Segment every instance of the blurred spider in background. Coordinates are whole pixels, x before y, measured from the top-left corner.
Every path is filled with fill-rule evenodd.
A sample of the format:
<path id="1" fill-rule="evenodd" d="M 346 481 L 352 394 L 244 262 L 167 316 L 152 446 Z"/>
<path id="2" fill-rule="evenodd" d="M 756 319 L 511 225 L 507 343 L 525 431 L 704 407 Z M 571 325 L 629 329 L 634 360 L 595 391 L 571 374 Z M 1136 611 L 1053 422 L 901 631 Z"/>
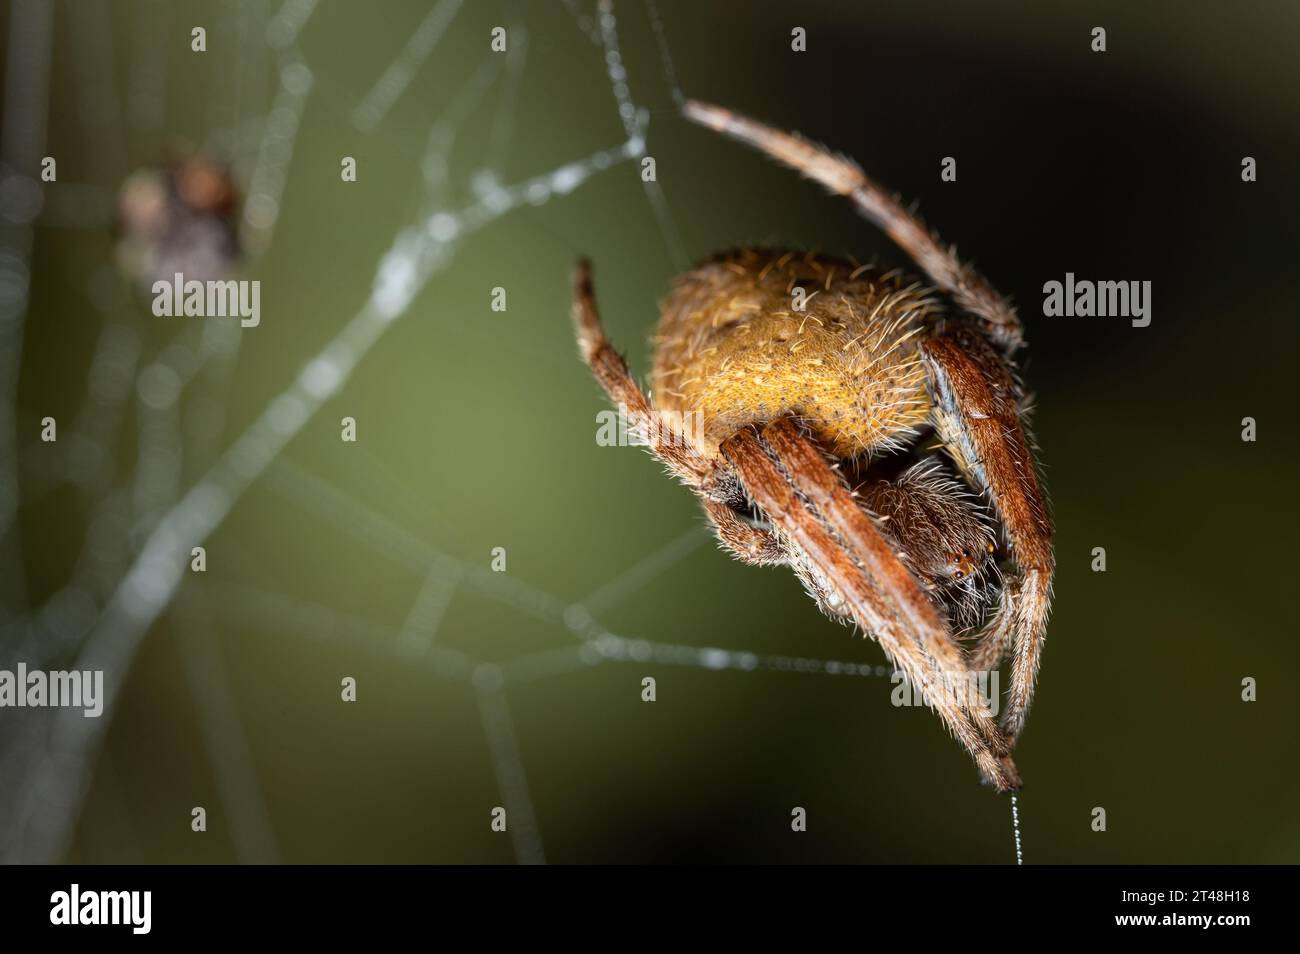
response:
<path id="1" fill-rule="evenodd" d="M 711 105 L 688 102 L 688 118 L 754 146 L 847 198 L 910 255 L 959 314 L 949 317 L 936 291 L 895 271 L 794 251 L 746 248 L 712 257 L 678 279 L 658 325 L 650 402 L 602 331 L 586 261 L 576 269 L 573 312 L 581 355 L 654 455 L 699 496 L 723 547 L 748 564 L 790 566 L 825 613 L 855 623 L 878 642 L 975 760 L 984 779 L 1003 792 L 1022 784 L 1011 755 L 1032 700 L 1049 611 L 1053 570 L 1052 524 L 1026 424 L 1027 402 L 1011 357 L 1023 343 L 1019 319 L 1007 300 L 850 161 L 802 139 Z M 1000 725 L 982 693 L 967 691 L 977 677 L 1010 657 L 1010 687 Z M 695 432 L 662 423 L 697 414 L 703 425 Z M 937 439 L 941 456 L 920 447 L 930 437 Z M 967 646 L 958 636 L 981 625 Z"/>
<path id="2" fill-rule="evenodd" d="M 227 278 L 238 264 L 239 252 L 236 228 L 237 191 L 227 168 L 199 154 L 191 154 L 164 168 L 147 168 L 135 171 L 124 183 L 119 194 L 119 235 L 117 249 L 118 267 L 145 293 L 158 281 L 172 282 L 178 272 L 188 279 L 202 282 Z"/>

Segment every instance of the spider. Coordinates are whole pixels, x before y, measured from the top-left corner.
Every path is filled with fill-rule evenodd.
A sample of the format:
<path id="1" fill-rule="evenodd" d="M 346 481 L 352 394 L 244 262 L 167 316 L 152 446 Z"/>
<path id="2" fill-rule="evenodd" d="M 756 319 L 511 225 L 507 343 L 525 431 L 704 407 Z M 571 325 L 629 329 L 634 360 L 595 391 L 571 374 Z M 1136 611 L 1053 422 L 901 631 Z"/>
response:
<path id="1" fill-rule="evenodd" d="M 226 278 L 238 264 L 239 252 L 235 221 L 238 193 L 227 168 L 199 154 L 189 154 L 166 167 L 141 169 L 133 173 L 122 186 L 119 197 L 119 234 L 117 257 L 122 271 L 146 293 L 157 280 L 171 281 L 178 271 L 190 279 L 205 281 Z"/>
<path id="2" fill-rule="evenodd" d="M 1012 756 L 1034 692 L 1051 598 L 1053 528 L 1026 423 L 1027 401 L 1011 358 L 1023 342 L 1016 311 L 993 287 L 848 158 L 722 108 L 693 101 L 683 106 L 687 118 L 750 145 L 847 198 L 911 257 L 937 288 L 876 267 L 791 251 L 747 248 L 712 256 L 677 280 L 658 325 L 649 399 L 605 336 L 595 304 L 589 263 L 579 261 L 574 278 L 573 315 L 581 356 L 647 448 L 699 497 L 722 547 L 750 565 L 790 565 L 821 609 L 872 636 L 974 759 L 985 782 L 1006 793 L 1022 784 Z M 999 724 L 983 695 L 936 689 L 993 669 L 1011 658 L 1006 706 Z M 698 415 L 697 429 L 673 427 L 686 414 Z M 919 448 L 925 437 L 934 436 L 940 455 Z M 938 293 L 945 293 L 959 315 L 947 316 Z M 969 645 L 957 637 L 982 622 Z"/>

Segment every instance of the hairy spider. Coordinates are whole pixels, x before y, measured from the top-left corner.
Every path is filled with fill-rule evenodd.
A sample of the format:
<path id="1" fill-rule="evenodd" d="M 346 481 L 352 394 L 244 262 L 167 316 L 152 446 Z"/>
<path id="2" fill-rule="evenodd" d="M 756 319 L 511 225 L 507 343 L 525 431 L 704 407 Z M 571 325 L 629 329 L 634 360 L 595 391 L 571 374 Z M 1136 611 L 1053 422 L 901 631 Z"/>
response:
<path id="1" fill-rule="evenodd" d="M 1050 604 L 1053 529 L 1025 423 L 1026 401 L 1010 357 L 1022 343 L 1019 320 L 1008 302 L 906 209 L 845 157 L 716 106 L 688 102 L 686 117 L 751 145 L 847 198 L 909 254 L 960 314 L 948 318 L 935 291 L 892 271 L 797 252 L 749 248 L 714 256 L 677 280 L 658 326 L 650 402 L 602 331 L 586 261 L 576 270 L 573 311 L 580 351 L 599 383 L 666 467 L 698 495 L 723 547 L 752 565 L 790 565 L 825 613 L 855 623 L 876 640 L 975 759 L 983 778 L 1002 792 L 1020 788 L 1020 778 L 1011 756 L 1033 695 Z M 1000 665 L 1011 658 L 1009 695 L 1000 725 L 980 693 L 943 691 Z M 917 450 L 926 434 L 936 438 L 946 460 Z M 984 622 L 972 645 L 964 647 L 954 633 Z M 694 430 L 663 424 L 693 413 L 702 425 Z"/>

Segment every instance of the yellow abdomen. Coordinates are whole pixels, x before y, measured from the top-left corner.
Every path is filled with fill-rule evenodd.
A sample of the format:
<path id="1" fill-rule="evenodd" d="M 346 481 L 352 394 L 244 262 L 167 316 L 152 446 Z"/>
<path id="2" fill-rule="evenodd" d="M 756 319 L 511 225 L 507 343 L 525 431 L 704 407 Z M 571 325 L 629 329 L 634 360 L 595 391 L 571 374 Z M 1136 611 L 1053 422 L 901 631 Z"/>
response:
<path id="1" fill-rule="evenodd" d="M 943 315 L 930 290 L 898 274 L 810 254 L 761 249 L 744 249 L 715 257 L 680 278 L 664 307 L 657 334 L 651 395 L 657 410 L 699 416 L 700 428 L 686 431 L 703 454 L 717 455 L 719 443 L 749 425 L 793 413 L 841 460 L 903 444 L 929 417 L 929 401 L 917 341 Z"/>

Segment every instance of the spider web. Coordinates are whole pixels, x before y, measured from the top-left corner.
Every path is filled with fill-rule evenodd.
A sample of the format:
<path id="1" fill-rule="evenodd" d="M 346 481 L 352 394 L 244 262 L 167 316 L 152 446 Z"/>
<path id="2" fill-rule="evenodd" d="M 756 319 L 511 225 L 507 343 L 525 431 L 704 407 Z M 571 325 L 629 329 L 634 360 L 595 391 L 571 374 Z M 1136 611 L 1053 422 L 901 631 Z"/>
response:
<path id="1" fill-rule="evenodd" d="M 94 181 L 43 190 L 31 177 L 46 147 L 57 7 L 37 0 L 16 0 L 10 16 L 3 128 L 3 242 L 0 258 L 0 557 L 4 567 L 3 664 L 104 671 L 104 717 L 86 720 L 78 710 L 8 710 L 0 746 L 0 860 L 50 863 L 67 856 L 93 776 L 112 786 L 112 766 L 100 756 L 128 672 L 152 626 L 167 612 L 183 620 L 191 637 L 179 642 L 181 662 L 238 860 L 263 863 L 281 858 L 275 830 L 221 649 L 222 625 L 248 624 L 319 639 L 416 667 L 434 679 L 472 686 L 516 857 L 521 864 L 545 862 L 544 823 L 534 808 L 510 702 L 515 687 L 610 664 L 651 663 L 700 669 L 877 678 L 892 674 L 888 666 L 673 643 L 610 630 L 600 617 L 709 539 L 696 527 L 576 601 L 452 555 L 294 461 L 284 451 L 326 402 L 341 392 L 383 334 L 407 316 L 417 295 L 452 266 L 464 242 L 514 213 L 559 201 L 605 171 L 646 157 L 651 113 L 632 98 L 612 4 L 564 0 L 573 26 L 591 41 L 593 69 L 602 68 L 623 137 L 604 148 L 507 183 L 503 175 L 528 59 L 528 20 L 514 13 L 508 56 L 486 56 L 432 120 L 413 169 L 419 205 L 374 263 L 371 292 L 321 348 L 282 360 L 282 389 L 232 442 L 220 447 L 221 403 L 240 357 L 242 335 L 233 321 L 190 325 L 152 355 L 113 283 L 91 278 L 88 295 L 103 319 L 86 378 L 81 407 L 53 458 L 39 445 L 20 446 L 19 434 L 37 430 L 18 419 L 17 393 L 36 228 L 103 229 L 112 223 L 115 187 L 130 169 L 130 155 L 159 142 L 165 127 L 167 18 L 161 0 L 135 0 L 124 84 L 119 84 L 106 5 L 85 5 L 69 18 L 82 128 L 97 158 Z M 317 0 L 286 0 L 274 10 L 257 3 L 230 5 L 214 26 L 240 54 L 210 98 L 206 149 L 227 154 L 245 199 L 239 224 L 241 243 L 254 262 L 270 252 L 285 208 L 286 188 L 303 118 L 331 79 L 309 58 L 301 39 L 319 12 Z M 253 491 L 272 494 L 336 528 L 420 581 L 400 626 L 378 623 L 273 591 L 187 573 L 190 556 Z M 38 606 L 26 606 L 19 507 L 50 493 L 61 482 L 73 482 L 86 500 L 88 537 L 71 579 Z M 438 643 L 437 633 L 453 598 L 466 591 L 562 629 L 571 641 L 489 661 Z M 340 124 L 360 134 L 379 130 L 457 27 L 462 0 L 436 0 Z M 469 201 L 450 161 L 465 123 L 491 100 L 495 105 L 485 157 L 469 177 Z M 643 182 L 647 209 L 674 264 L 686 265 L 685 248 L 658 182 Z M 134 402 L 137 448 L 134 468 L 122 480 L 110 449 Z M 661 58 L 662 80 L 675 102 L 683 102 L 660 15 L 652 3 L 645 9 Z M 181 460 L 209 462 L 197 480 L 185 486 Z M 276 79 L 267 97 L 248 79 L 267 69 Z"/>

